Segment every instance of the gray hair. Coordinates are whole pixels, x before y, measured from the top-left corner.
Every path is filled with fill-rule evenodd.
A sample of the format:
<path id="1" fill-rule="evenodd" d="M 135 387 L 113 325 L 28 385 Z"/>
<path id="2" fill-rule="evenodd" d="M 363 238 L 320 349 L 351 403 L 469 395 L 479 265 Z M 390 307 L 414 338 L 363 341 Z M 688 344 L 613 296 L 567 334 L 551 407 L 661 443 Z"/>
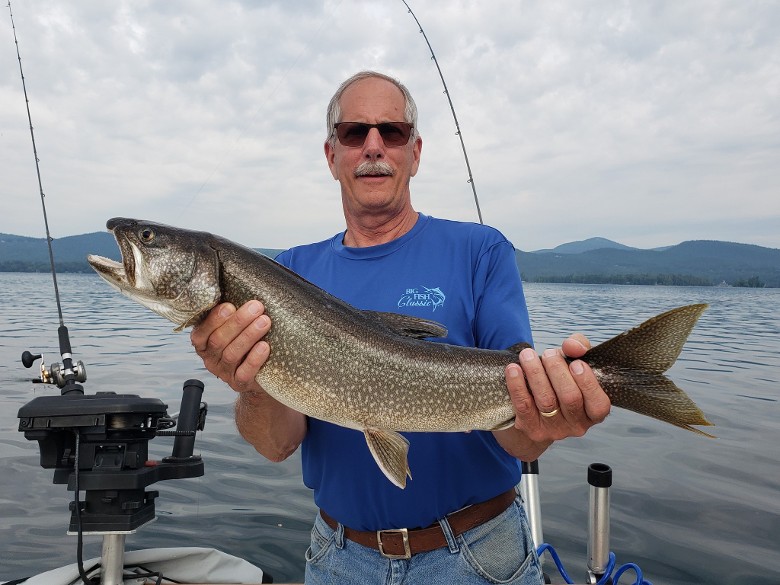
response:
<path id="1" fill-rule="evenodd" d="M 417 107 L 409 91 L 401 82 L 394 78 L 384 74 L 374 71 L 367 70 L 356 73 L 341 84 L 331 99 L 328 105 L 326 119 L 327 140 L 332 146 L 335 145 L 336 139 L 334 131 L 334 124 L 340 121 L 341 113 L 340 99 L 347 88 L 353 84 L 364 79 L 371 78 L 379 78 L 387 81 L 395 85 L 402 93 L 405 99 L 404 121 L 411 123 L 413 126 L 411 140 L 415 140 L 419 135 L 417 127 Z"/>

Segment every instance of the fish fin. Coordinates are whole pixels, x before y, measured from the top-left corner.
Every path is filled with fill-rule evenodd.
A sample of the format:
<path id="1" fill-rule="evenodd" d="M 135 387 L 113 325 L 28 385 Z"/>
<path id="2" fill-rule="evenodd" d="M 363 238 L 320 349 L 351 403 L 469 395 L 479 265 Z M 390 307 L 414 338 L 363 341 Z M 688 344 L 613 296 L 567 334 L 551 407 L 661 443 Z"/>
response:
<path id="1" fill-rule="evenodd" d="M 691 331 L 708 304 L 695 304 L 677 308 L 655 316 L 640 325 L 590 349 L 581 359 L 593 367 L 615 367 L 641 371 L 650 374 L 660 374 L 668 370 L 678 357 Z"/>
<path id="2" fill-rule="evenodd" d="M 422 339 L 432 337 L 446 337 L 448 333 L 447 328 L 441 324 L 434 321 L 406 315 L 389 312 L 369 311 L 362 311 L 366 315 L 376 319 L 384 325 L 400 335 L 418 339 Z"/>
<path id="3" fill-rule="evenodd" d="M 411 478 L 407 457 L 409 446 L 409 441 L 399 433 L 389 430 L 373 428 L 368 428 L 363 431 L 370 451 L 380 469 L 392 483 L 404 490 L 407 476 Z"/>
<path id="4" fill-rule="evenodd" d="M 596 376 L 609 396 L 613 406 L 627 409 L 711 438 L 715 436 L 690 426 L 713 426 L 689 396 L 671 380 L 663 375 L 648 375 L 641 372 L 634 372 L 623 369 L 605 368 L 597 372 Z"/>
<path id="5" fill-rule="evenodd" d="M 497 425 L 489 430 L 494 431 L 503 430 L 508 429 L 513 427 L 515 423 L 515 418 L 514 416 L 509 419 Z"/>
<path id="6" fill-rule="evenodd" d="M 514 354 L 518 354 L 524 349 L 532 347 L 533 346 L 528 343 L 524 342 L 519 342 L 506 349 Z"/>
<path id="7" fill-rule="evenodd" d="M 205 318 L 206 312 L 200 311 L 198 313 L 194 314 L 187 319 L 174 329 L 174 332 L 180 332 L 189 327 L 197 325 Z"/>
<path id="8" fill-rule="evenodd" d="M 681 425 L 681 428 L 691 431 L 697 434 L 702 435 L 708 438 L 713 438 L 713 439 L 717 438 L 717 436 L 706 432 L 696 428 L 686 425 Z M 712 426 L 711 423 L 707 423 L 711 426 Z"/>

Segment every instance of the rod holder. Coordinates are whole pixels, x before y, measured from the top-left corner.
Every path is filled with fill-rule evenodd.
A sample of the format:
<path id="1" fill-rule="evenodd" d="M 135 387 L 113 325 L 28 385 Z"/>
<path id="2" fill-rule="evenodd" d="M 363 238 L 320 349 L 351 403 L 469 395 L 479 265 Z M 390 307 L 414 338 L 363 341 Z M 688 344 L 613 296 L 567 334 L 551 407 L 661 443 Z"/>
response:
<path id="1" fill-rule="evenodd" d="M 607 571 L 609 561 L 610 545 L 610 519 L 609 515 L 610 501 L 609 489 L 612 484 L 612 470 L 608 465 L 601 463 L 593 463 L 588 468 L 589 498 L 588 550 L 588 568 L 594 575 L 601 576 Z"/>
<path id="2" fill-rule="evenodd" d="M 535 548 L 538 549 L 539 546 L 544 543 L 542 525 L 539 485 L 538 477 L 539 475 L 539 468 L 538 461 L 522 462 L 522 471 L 521 492 Z"/>
<path id="3" fill-rule="evenodd" d="M 200 380 L 194 379 L 190 379 L 185 382 L 183 386 L 183 393 L 176 430 L 183 434 L 175 437 L 171 460 L 181 460 L 189 458 L 193 455 L 195 439 L 195 434 L 198 424 L 201 400 L 204 389 L 204 385 Z"/>

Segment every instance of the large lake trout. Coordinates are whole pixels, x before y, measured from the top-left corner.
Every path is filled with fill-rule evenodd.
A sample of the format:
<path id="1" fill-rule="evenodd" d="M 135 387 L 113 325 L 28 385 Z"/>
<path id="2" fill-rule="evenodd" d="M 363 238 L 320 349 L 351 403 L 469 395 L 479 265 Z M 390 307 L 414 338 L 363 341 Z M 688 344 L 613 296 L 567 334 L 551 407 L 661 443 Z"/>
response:
<path id="1" fill-rule="evenodd" d="M 403 315 L 359 310 L 331 295 L 262 254 L 218 236 L 140 220 L 117 218 L 107 221 L 122 253 L 122 263 L 92 255 L 87 259 L 100 276 L 124 294 L 176 324 L 176 331 L 198 323 L 213 306 L 224 301 L 240 306 L 253 298 L 262 301 L 273 325 L 266 337 L 272 352 L 255 379 L 272 397 L 303 414 L 363 432 L 374 459 L 391 482 L 403 488 L 410 473 L 407 462 L 408 442 L 399 432 L 495 430 L 511 427 L 515 414 L 505 385 L 504 368 L 518 359 L 519 346 L 500 351 L 462 347 L 425 340 L 446 335 L 446 329 L 437 323 Z M 589 350 L 581 359 L 590 365 L 613 404 L 706 435 L 691 425 L 711 425 L 690 398 L 663 374 L 674 362 L 706 304 L 678 307 Z"/>

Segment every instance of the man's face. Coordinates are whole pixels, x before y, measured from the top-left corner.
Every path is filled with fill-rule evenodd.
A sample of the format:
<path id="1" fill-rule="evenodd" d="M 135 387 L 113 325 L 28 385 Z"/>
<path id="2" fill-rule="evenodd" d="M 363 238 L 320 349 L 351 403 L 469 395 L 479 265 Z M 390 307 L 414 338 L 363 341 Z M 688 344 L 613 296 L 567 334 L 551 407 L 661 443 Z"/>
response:
<path id="1" fill-rule="evenodd" d="M 416 173 L 419 165 L 422 142 L 419 137 L 402 146 L 386 147 L 377 128 L 372 128 L 361 147 L 346 147 L 336 139 L 335 146 L 325 142 L 325 153 L 333 177 L 340 182 L 345 213 L 349 215 L 378 214 L 402 209 L 410 200 L 409 181 Z M 404 121 L 404 111 L 405 101 L 402 92 L 393 84 L 381 78 L 367 78 L 351 84 L 341 96 L 341 122 L 361 122 L 372 124 Z M 364 162 L 386 162 L 394 174 L 371 174 L 357 177 L 355 171 Z"/>

